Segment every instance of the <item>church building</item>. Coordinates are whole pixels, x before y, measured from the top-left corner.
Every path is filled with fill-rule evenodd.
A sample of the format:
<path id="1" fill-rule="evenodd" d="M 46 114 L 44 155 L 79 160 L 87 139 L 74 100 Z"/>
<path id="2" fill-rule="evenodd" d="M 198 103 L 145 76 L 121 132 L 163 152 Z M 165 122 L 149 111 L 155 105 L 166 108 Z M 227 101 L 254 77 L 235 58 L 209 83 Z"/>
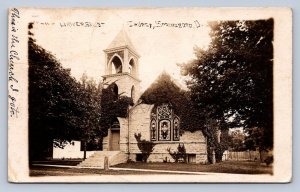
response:
<path id="1" fill-rule="evenodd" d="M 122 153 L 123 161 L 141 161 L 142 157 L 142 153 L 138 145 L 136 135 L 141 134 L 141 140 L 153 142 L 154 146 L 152 151 L 148 157 L 147 162 L 173 162 L 175 161 L 170 154 L 170 151 L 176 152 L 179 146 L 184 146 L 186 153 L 186 161 L 189 163 L 207 163 L 207 143 L 206 139 L 201 131 L 190 132 L 182 130 L 180 118 L 175 112 L 169 102 L 158 105 L 152 104 L 146 104 L 140 101 L 141 92 L 140 85 L 141 80 L 139 76 L 139 60 L 140 56 L 130 40 L 126 32 L 122 29 L 108 47 L 104 50 L 105 56 L 105 68 L 104 83 L 109 84 L 114 83 L 114 90 L 117 94 L 121 94 L 132 98 L 134 105 L 129 108 L 128 116 L 125 118 L 115 117 L 108 131 L 108 135 L 103 140 L 103 149 L 107 154 L 115 152 Z"/>

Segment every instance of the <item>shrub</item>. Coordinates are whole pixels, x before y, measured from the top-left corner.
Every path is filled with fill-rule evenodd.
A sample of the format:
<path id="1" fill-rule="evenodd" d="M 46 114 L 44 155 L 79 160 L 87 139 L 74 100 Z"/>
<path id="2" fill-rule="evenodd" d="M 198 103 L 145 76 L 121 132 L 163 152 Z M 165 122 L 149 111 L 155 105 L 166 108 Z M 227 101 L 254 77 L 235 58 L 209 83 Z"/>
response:
<path id="1" fill-rule="evenodd" d="M 143 139 L 142 141 L 141 137 L 141 133 L 137 133 L 139 134 L 135 134 L 135 137 L 138 143 L 137 142 L 138 147 L 142 153 L 142 160 L 143 162 L 147 162 L 147 160 L 152 152 L 153 152 L 154 147 L 156 144 L 151 141 L 147 141 Z"/>
<path id="2" fill-rule="evenodd" d="M 273 163 L 273 156 L 269 156 L 265 159 L 264 163 L 265 162 L 267 166 L 268 166 Z"/>
<path id="3" fill-rule="evenodd" d="M 167 150 L 171 156 L 175 161 L 176 163 L 178 162 L 182 162 L 186 163 L 186 156 L 187 158 L 186 150 L 184 144 L 178 144 L 177 151 L 172 152 L 170 148 L 167 149 Z"/>

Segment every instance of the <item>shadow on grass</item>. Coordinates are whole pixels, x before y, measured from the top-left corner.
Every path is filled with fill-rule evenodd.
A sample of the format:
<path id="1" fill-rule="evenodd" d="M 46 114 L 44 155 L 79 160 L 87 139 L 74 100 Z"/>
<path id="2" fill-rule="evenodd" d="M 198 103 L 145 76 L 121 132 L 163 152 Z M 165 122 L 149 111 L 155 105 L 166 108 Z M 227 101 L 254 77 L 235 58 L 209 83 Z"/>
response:
<path id="1" fill-rule="evenodd" d="M 74 159 L 72 160 L 46 160 L 38 161 L 34 161 L 30 164 L 45 164 L 58 165 L 62 165 L 75 166 L 79 164 L 79 163 L 83 161 L 83 159 Z"/>

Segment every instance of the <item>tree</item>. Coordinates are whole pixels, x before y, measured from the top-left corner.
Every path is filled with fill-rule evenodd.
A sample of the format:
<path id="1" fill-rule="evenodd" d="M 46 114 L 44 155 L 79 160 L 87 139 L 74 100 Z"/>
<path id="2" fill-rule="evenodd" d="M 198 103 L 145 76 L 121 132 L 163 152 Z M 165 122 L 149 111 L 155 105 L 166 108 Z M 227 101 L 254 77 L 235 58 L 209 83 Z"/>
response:
<path id="1" fill-rule="evenodd" d="M 85 73 L 81 77 L 80 92 L 80 96 L 81 100 L 77 103 L 80 110 L 81 114 L 78 120 L 80 120 L 82 124 L 78 124 L 82 132 L 81 135 L 81 139 L 83 143 L 84 156 L 84 160 L 86 157 L 87 145 L 94 150 L 98 150 L 101 149 L 102 139 L 105 134 L 105 132 L 100 125 L 101 113 L 101 103 L 102 87 L 101 82 L 98 87 L 94 79 L 89 79 Z"/>
<path id="2" fill-rule="evenodd" d="M 195 107 L 199 112 L 208 133 L 215 133 L 213 126 L 217 126 L 221 133 L 227 134 L 229 128 L 236 127 L 243 127 L 246 129 L 256 127 L 264 131 L 259 148 L 273 148 L 273 79 L 272 67 L 273 61 L 273 19 L 267 20 L 245 21 L 220 21 L 210 23 L 211 31 L 211 42 L 207 50 L 195 48 L 196 59 L 188 63 L 180 65 L 184 74 L 189 76 L 190 80 L 186 82 L 191 92 L 191 99 Z M 211 144 L 216 150 L 216 160 L 220 162 L 222 154 L 225 149 L 217 143 L 214 138 Z"/>
<path id="3" fill-rule="evenodd" d="M 229 148 L 230 146 L 231 150 L 236 151 L 242 151 L 246 149 L 246 147 L 244 143 L 245 143 L 245 134 L 240 130 L 235 130 L 231 132 L 230 137 L 230 141 Z"/>
<path id="4" fill-rule="evenodd" d="M 29 71 L 29 149 L 30 161 L 50 157 L 50 150 L 53 146 L 63 148 L 66 144 L 72 140 L 83 140 L 85 143 L 90 141 L 101 140 L 104 134 L 100 122 L 100 117 L 101 105 L 100 105 L 102 89 L 101 84 L 98 87 L 94 80 L 88 79 L 86 75 L 83 75 L 82 82 L 78 82 L 70 73 L 70 69 L 63 68 L 60 62 L 50 53 L 37 44 L 33 38 L 34 34 L 30 32 L 28 43 Z M 34 27 L 31 22 L 28 27 L 30 31 Z"/>
<path id="5" fill-rule="evenodd" d="M 49 156 L 49 149 L 52 149 L 53 141 L 54 139 L 54 146 L 63 147 L 67 143 L 64 141 L 70 141 L 80 136 L 80 131 L 75 120 L 79 112 L 76 102 L 78 98 L 76 92 L 79 88 L 79 85 L 74 78 L 70 77 L 70 70 L 62 68 L 61 64 L 48 52 L 36 44 L 34 39 L 30 37 L 28 42 L 29 70 L 29 148 L 30 160 L 44 158 Z"/>

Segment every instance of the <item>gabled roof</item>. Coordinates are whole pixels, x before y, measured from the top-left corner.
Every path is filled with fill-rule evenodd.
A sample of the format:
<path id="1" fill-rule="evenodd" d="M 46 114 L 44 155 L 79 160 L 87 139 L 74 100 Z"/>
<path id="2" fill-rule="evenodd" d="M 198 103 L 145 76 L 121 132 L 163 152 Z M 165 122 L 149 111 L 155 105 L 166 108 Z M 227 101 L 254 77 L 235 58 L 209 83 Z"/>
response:
<path id="1" fill-rule="evenodd" d="M 185 86 L 180 83 L 177 79 L 173 78 L 174 77 L 167 72 L 165 71 L 167 70 L 163 70 L 152 83 L 146 90 L 151 89 L 151 87 L 155 86 L 155 84 L 159 83 L 161 80 L 162 82 L 162 80 L 167 78 L 170 81 L 176 86 L 182 90 L 186 91 L 188 89 Z"/>
<path id="2" fill-rule="evenodd" d="M 105 51 L 106 51 L 117 48 L 122 47 L 127 47 L 137 54 L 136 50 L 133 45 L 125 30 L 123 28 L 116 36 Z"/>
<path id="3" fill-rule="evenodd" d="M 142 95 L 141 94 L 140 100 L 147 104 L 153 104 L 158 103 L 169 102 L 174 97 L 179 97 L 179 95 L 183 96 L 186 91 L 182 85 L 170 75 L 165 71 L 163 71 L 151 85 L 146 89 Z"/>

